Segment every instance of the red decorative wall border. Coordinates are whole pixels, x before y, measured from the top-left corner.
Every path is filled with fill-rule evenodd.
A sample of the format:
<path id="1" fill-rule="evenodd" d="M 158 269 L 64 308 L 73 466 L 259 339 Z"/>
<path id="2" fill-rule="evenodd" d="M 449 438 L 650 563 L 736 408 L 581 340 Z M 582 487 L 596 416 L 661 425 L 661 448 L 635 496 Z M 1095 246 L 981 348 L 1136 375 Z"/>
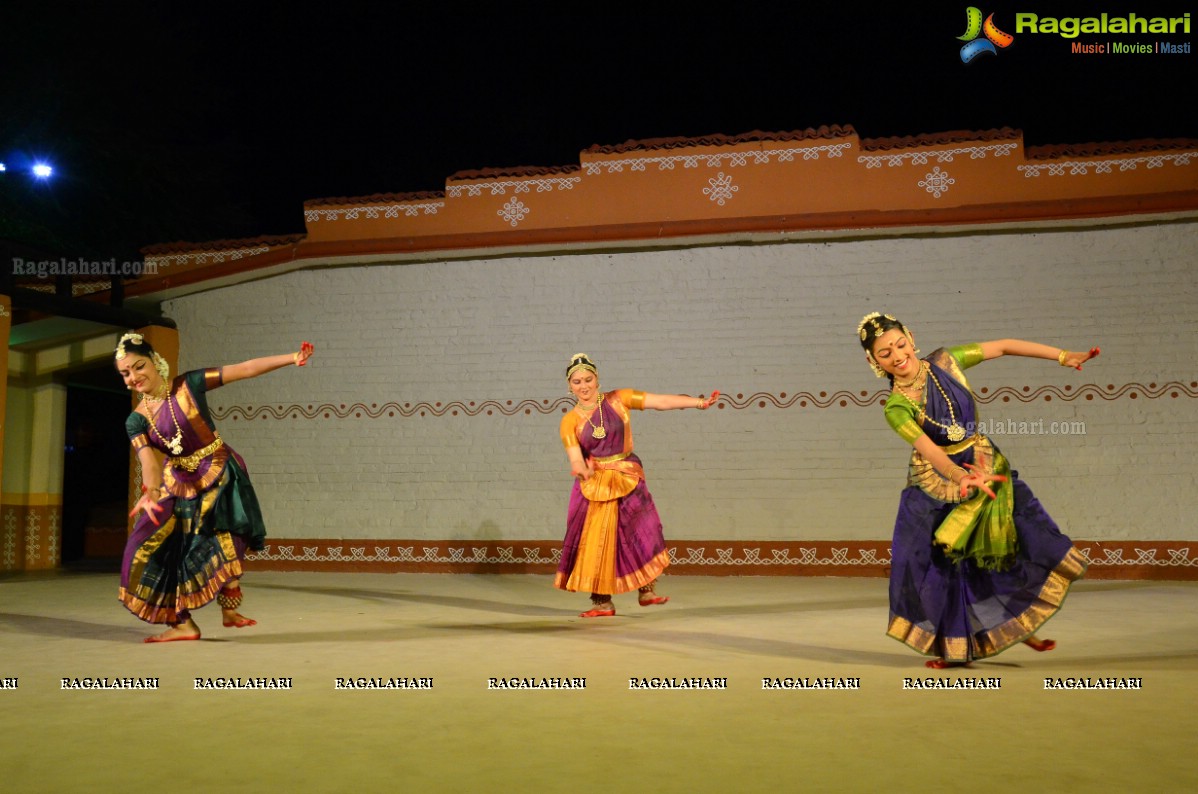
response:
<path id="1" fill-rule="evenodd" d="M 383 573 L 462 573 L 553 574 L 560 557 L 561 542 L 538 540 L 519 541 L 403 540 L 271 539 L 264 550 L 247 556 L 248 570 Z M 883 577 L 889 575 L 890 547 L 889 541 L 705 541 L 668 542 L 671 574 L 731 576 L 743 575 Z M 1198 541 L 1076 541 L 1078 547 L 1090 562 L 1088 579 L 1198 580 Z"/>
<path id="2" fill-rule="evenodd" d="M 346 418 L 408 418 L 416 416 L 503 416 L 564 413 L 575 403 L 569 396 L 549 400 L 500 400 L 398 403 L 305 404 L 245 406 L 235 405 L 215 408 L 212 413 L 216 420 L 231 420 Z M 1155 399 L 1184 397 L 1198 399 L 1198 381 L 1186 383 L 1174 381 L 1161 384 L 1149 383 L 1108 384 L 1104 387 L 1094 384 L 1056 386 L 980 388 L 977 393 L 977 400 L 984 404 L 999 402 L 1071 402 L 1079 400 Z M 853 392 L 842 390 L 833 392 L 789 392 L 720 395 L 716 408 L 743 410 L 751 408 L 820 408 L 883 405 L 890 393 L 886 390 Z"/>

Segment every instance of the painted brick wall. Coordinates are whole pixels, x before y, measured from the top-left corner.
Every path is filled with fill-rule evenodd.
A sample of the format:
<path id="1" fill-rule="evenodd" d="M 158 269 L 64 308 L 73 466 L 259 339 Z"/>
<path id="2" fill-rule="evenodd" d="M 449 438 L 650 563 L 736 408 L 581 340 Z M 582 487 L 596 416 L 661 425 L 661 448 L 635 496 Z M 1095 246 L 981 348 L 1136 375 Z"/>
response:
<path id="1" fill-rule="evenodd" d="M 986 420 L 1084 422 L 1084 434 L 994 434 L 996 441 L 1067 533 L 1078 539 L 1198 539 L 1192 516 L 1198 467 L 1191 449 L 1198 432 L 1198 294 L 1194 274 L 1198 223 L 1167 223 L 1135 227 L 716 246 L 665 250 L 537 255 L 418 264 L 349 266 L 309 270 L 173 300 L 164 308 L 180 324 L 183 367 L 209 366 L 296 349 L 302 339 L 316 343 L 314 363 L 220 389 L 210 397 L 223 437 L 248 460 L 272 536 L 283 538 L 560 539 L 570 479 L 556 429 L 567 397 L 563 369 L 572 352 L 588 352 L 600 366 L 602 386 L 696 394 L 718 388 L 731 399 L 720 410 L 634 413 L 634 437 L 670 539 L 889 539 L 909 448 L 886 425 L 875 399 L 884 386 L 866 367 L 854 332 L 861 315 L 878 308 L 910 324 L 924 353 L 940 345 L 1014 336 L 1080 350 L 1098 343 L 1104 354 L 1080 373 L 1040 360 L 1001 359 L 969 371 Z"/>

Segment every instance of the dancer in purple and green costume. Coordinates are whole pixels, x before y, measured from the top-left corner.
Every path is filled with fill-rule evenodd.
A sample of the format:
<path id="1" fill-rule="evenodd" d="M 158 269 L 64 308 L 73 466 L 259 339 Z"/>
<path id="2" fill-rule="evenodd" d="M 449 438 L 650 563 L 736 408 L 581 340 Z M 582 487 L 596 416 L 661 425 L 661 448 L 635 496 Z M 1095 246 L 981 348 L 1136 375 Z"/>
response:
<path id="1" fill-rule="evenodd" d="M 126 421 L 126 428 L 141 465 L 143 494 L 129 515 L 138 515 L 123 555 L 119 598 L 132 613 L 148 623 L 169 625 L 166 631 L 146 638 L 146 643 L 200 639 L 201 633 L 190 612 L 216 599 L 222 609 L 223 626 L 241 628 L 257 624 L 237 611 L 243 599 L 239 583 L 246 549 L 261 550 L 266 534 L 259 507 L 243 458 L 225 444 L 215 429 L 206 403 L 206 393 L 214 388 L 291 365 L 304 366 L 314 350 L 306 341 L 296 353 L 256 359 L 218 368 L 191 371 L 170 380 L 168 364 L 138 333 L 121 336 L 114 362 L 128 389 L 142 394 L 142 400 Z M 166 456 L 164 467 L 156 452 Z"/>
<path id="2" fill-rule="evenodd" d="M 1077 369 L 1100 351 L 1073 352 L 1037 343 L 1008 339 L 938 349 L 921 361 L 911 332 L 894 317 L 872 312 L 857 328 L 867 361 L 878 377 L 888 376 L 893 388 L 884 410 L 889 425 L 913 447 L 908 473 L 908 484 L 902 494 L 893 537 L 888 635 L 931 658 L 927 667 L 944 668 L 995 655 L 1021 642 L 1040 652 L 1053 649 L 1055 641 L 1039 639 L 1034 633 L 1060 609 L 1071 583 L 1083 577 L 1087 561 L 1054 522 L 992 441 L 978 431 L 977 405 L 963 370 L 1004 354 L 1046 359 Z"/>
<path id="3" fill-rule="evenodd" d="M 720 392 L 714 391 L 710 398 L 655 394 L 626 389 L 603 393 L 600 389 L 596 365 L 584 354 L 575 354 L 566 370 L 567 383 L 578 403 L 561 420 L 560 433 L 575 479 L 567 514 L 567 531 L 554 584 L 561 590 L 591 592 L 592 608 L 580 615 L 585 618 L 615 616 L 612 595 L 638 589 L 640 606 L 661 605 L 670 599 L 656 594 L 655 581 L 669 563 L 660 519 L 646 483 L 640 459 L 634 454 L 629 410 L 706 409 L 716 402 Z"/>

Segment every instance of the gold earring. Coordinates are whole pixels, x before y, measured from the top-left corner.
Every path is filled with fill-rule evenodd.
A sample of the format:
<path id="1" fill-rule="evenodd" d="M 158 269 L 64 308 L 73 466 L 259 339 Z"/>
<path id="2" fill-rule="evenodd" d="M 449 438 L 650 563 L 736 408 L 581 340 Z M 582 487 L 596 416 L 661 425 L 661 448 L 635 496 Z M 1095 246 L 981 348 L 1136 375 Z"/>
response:
<path id="1" fill-rule="evenodd" d="M 885 371 L 880 366 L 873 357 L 871 353 L 867 351 L 867 361 L 874 373 L 876 377 L 881 378 L 886 375 Z"/>

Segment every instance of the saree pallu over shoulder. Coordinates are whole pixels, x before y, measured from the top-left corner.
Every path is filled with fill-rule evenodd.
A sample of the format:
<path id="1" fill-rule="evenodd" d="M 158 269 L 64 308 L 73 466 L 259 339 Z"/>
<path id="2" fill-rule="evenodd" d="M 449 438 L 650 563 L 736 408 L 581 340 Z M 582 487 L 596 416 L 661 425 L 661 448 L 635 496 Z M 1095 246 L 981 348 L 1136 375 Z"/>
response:
<path id="1" fill-rule="evenodd" d="M 179 409 L 186 418 L 183 453 L 169 455 L 164 470 L 164 486 L 174 495 L 185 498 L 194 498 L 211 486 L 221 477 L 232 452 L 224 443 L 207 413 L 206 391 L 222 384 L 222 370 L 217 368 L 190 372 L 182 378 L 183 382 L 174 394 Z"/>

